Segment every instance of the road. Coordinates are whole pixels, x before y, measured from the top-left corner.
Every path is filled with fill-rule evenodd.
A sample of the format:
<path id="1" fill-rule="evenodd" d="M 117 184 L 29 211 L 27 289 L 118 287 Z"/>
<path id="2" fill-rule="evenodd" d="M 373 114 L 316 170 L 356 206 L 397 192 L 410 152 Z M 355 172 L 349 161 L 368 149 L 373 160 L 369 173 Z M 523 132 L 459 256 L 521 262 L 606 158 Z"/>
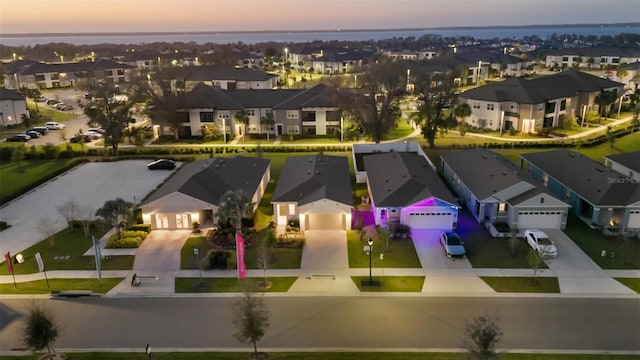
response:
<path id="1" fill-rule="evenodd" d="M 266 297 L 270 311 L 270 327 L 259 344 L 264 349 L 378 349 L 461 349 L 465 320 L 480 314 L 496 314 L 505 334 L 500 347 L 510 350 L 586 351 L 603 352 L 618 351 L 640 353 L 640 309 L 638 298 L 497 297 L 458 297 L 374 296 Z M 106 298 L 42 300 L 53 312 L 62 330 L 56 345 L 57 349 L 96 349 L 100 350 L 139 349 L 149 342 L 155 349 L 201 350 L 247 348 L 233 338 L 232 311 L 233 298 L 226 296 L 190 298 Z M 31 302 L 21 299 L 0 299 L 0 353 L 23 347 L 19 340 L 20 316 Z"/>

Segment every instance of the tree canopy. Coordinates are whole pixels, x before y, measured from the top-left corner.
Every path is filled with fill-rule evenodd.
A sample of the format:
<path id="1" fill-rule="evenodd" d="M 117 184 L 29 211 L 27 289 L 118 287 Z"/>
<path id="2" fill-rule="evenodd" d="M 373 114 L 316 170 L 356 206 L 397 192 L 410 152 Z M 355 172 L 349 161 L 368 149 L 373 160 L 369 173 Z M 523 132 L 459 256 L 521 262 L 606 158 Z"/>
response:
<path id="1" fill-rule="evenodd" d="M 457 86 L 455 81 L 456 77 L 455 73 L 444 74 L 421 72 L 417 77 L 415 83 L 415 90 L 418 100 L 418 112 L 414 115 L 414 119 L 418 124 L 422 126 L 422 133 L 425 139 L 432 149 L 435 145 L 435 140 L 439 132 L 446 132 L 457 125 L 452 107 L 456 105 L 457 97 L 456 91 Z"/>

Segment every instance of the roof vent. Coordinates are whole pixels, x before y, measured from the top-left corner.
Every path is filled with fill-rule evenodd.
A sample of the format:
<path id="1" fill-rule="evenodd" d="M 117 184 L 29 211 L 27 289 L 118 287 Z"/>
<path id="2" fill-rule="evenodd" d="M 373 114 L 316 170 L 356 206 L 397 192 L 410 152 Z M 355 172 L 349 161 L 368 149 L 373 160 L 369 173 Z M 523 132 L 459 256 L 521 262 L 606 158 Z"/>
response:
<path id="1" fill-rule="evenodd" d="M 544 197 L 541 197 L 540 199 L 540 203 L 544 203 L 544 199 L 545 201 Z"/>

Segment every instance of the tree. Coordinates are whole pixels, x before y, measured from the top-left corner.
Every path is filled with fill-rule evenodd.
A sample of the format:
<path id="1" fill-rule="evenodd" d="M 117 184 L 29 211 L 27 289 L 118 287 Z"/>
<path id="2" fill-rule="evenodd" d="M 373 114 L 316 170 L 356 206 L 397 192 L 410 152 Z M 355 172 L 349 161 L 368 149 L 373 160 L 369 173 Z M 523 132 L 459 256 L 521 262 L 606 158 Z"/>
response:
<path id="1" fill-rule="evenodd" d="M 379 143 L 387 132 L 394 128 L 400 115 L 400 101 L 406 90 L 406 66 L 400 61 L 395 62 L 388 59 L 383 59 L 370 66 L 359 79 L 360 88 L 354 89 L 340 89 L 337 94 L 337 99 L 340 107 L 356 121 L 364 132 L 370 134 L 374 143 Z"/>
<path id="2" fill-rule="evenodd" d="M 272 247 L 275 240 L 272 229 L 268 229 L 264 234 L 263 238 L 260 240 L 256 260 L 257 266 L 263 270 L 264 278 L 264 282 L 259 286 L 262 288 L 269 288 L 270 284 L 267 278 L 267 271 L 270 267 L 272 263 L 273 259 L 273 254 Z"/>
<path id="3" fill-rule="evenodd" d="M 79 208 L 77 204 L 74 200 L 70 200 L 60 205 L 55 207 L 61 215 L 65 218 L 70 229 L 73 229 L 73 220 L 75 220 L 77 216 Z"/>
<path id="4" fill-rule="evenodd" d="M 467 122 L 465 121 L 467 117 L 471 116 L 472 112 L 472 110 L 468 103 L 463 103 L 455 107 L 454 113 L 457 118 L 461 118 L 463 123 Z"/>
<path id="5" fill-rule="evenodd" d="M 77 216 L 76 220 L 79 222 L 83 230 L 84 235 L 89 237 L 90 233 L 90 229 L 92 224 L 94 220 L 94 216 L 95 212 L 90 207 L 86 206 L 79 206 L 76 211 Z"/>
<path id="6" fill-rule="evenodd" d="M 95 212 L 95 216 L 103 218 L 105 222 L 118 230 L 118 236 L 120 239 L 121 231 L 127 224 L 131 215 L 131 211 L 134 205 L 130 202 L 125 201 L 121 198 L 117 198 L 115 199 L 106 201 L 103 206 Z"/>
<path id="7" fill-rule="evenodd" d="M 488 315 L 481 315 L 468 320 L 465 325 L 465 331 L 464 340 L 468 354 L 468 358 L 472 360 L 489 360 L 497 358 L 497 345 L 501 340 L 503 334 L 496 317 Z"/>
<path id="8" fill-rule="evenodd" d="M 267 141 L 269 141 L 270 132 L 275 123 L 275 120 L 274 115 L 272 111 L 267 111 L 264 116 L 262 116 L 260 120 L 260 124 L 264 127 L 266 127 Z"/>
<path id="9" fill-rule="evenodd" d="M 375 230 L 376 228 L 376 233 L 378 241 L 385 243 L 386 249 L 387 250 L 391 249 L 390 248 L 390 237 L 389 233 L 387 229 L 379 225 L 376 225 Z"/>
<path id="10" fill-rule="evenodd" d="M 442 76 L 438 74 L 422 73 L 416 80 L 415 87 L 419 101 L 418 112 L 414 114 L 414 119 L 417 123 L 422 125 L 422 132 L 423 136 L 432 149 L 435 145 L 435 140 L 439 132 L 445 133 L 451 128 L 455 127 L 457 123 L 454 116 L 454 111 L 444 111 L 455 103 L 457 96 L 456 94 L 455 75 L 452 73 Z"/>
<path id="11" fill-rule="evenodd" d="M 207 125 L 203 127 L 202 131 L 203 139 L 207 140 L 208 141 L 212 141 L 216 139 L 220 134 L 219 129 L 217 126 Z"/>
<path id="12" fill-rule="evenodd" d="M 602 91 L 595 97 L 594 101 L 599 107 L 599 113 L 601 117 L 606 118 L 611 106 L 616 100 L 618 96 L 616 91 Z"/>
<path id="13" fill-rule="evenodd" d="M 243 129 L 242 134 L 243 140 L 246 133 L 246 128 L 249 123 L 249 114 L 247 110 L 243 108 L 235 113 L 234 120 L 238 123 L 243 125 Z"/>
<path id="14" fill-rule="evenodd" d="M 253 288 L 249 288 L 244 290 L 239 298 L 234 305 L 233 312 L 233 322 L 236 327 L 236 333 L 233 335 L 240 341 L 247 344 L 252 344 L 254 348 L 254 352 L 253 359 L 256 360 L 260 358 L 257 348 L 257 343 L 264 335 L 269 325 L 269 313 L 264 300 L 261 295 L 257 294 Z"/>
<path id="15" fill-rule="evenodd" d="M 17 146 L 19 147 L 14 147 L 11 151 L 11 161 L 17 163 L 17 168 L 19 173 L 23 173 L 25 169 L 24 168 L 22 160 L 23 160 L 24 154 L 24 147 L 22 146 Z"/>
<path id="16" fill-rule="evenodd" d="M 52 359 L 52 349 L 51 344 L 55 341 L 59 334 L 59 327 L 50 310 L 40 303 L 33 302 L 24 320 L 24 327 L 22 331 L 22 338 L 26 346 L 34 351 L 38 351 L 47 348 L 48 358 Z M 55 355 L 55 350 L 53 352 Z"/>
<path id="17" fill-rule="evenodd" d="M 53 218 L 48 217 L 42 218 L 38 221 L 36 226 L 38 231 L 46 238 L 48 238 L 51 248 L 55 247 L 55 240 L 54 238 L 57 231 L 57 222 Z"/>
<path id="18" fill-rule="evenodd" d="M 532 285 L 536 285 L 537 283 L 536 275 L 538 270 L 542 267 L 543 263 L 543 254 L 539 251 L 532 248 L 529 252 L 526 259 L 530 267 L 533 271 L 531 282 Z"/>
<path id="19" fill-rule="evenodd" d="M 39 112 L 38 102 L 37 99 L 41 96 L 41 92 L 36 87 L 35 89 L 23 88 L 21 92 L 23 93 L 29 98 L 33 100 L 36 106 L 36 112 Z"/>
<path id="20" fill-rule="evenodd" d="M 608 144 L 610 149 L 610 153 L 613 154 L 614 152 L 614 147 L 616 139 L 615 133 L 612 130 L 611 126 L 609 125 L 608 125 L 605 133 L 607 144 Z"/>
<path id="21" fill-rule="evenodd" d="M 253 205 L 244 195 L 242 190 L 237 190 L 230 190 L 224 193 L 221 197 L 216 215 L 221 225 L 228 223 L 236 229 L 236 234 L 241 234 L 242 222 L 242 218 L 253 212 Z"/>
<path id="22" fill-rule="evenodd" d="M 133 109 L 138 100 L 139 94 L 138 90 L 132 89 L 129 94 L 120 94 L 120 89 L 104 85 L 93 88 L 92 92 L 96 95 L 92 98 L 91 102 L 83 107 L 84 114 L 89 118 L 89 125 L 98 125 L 105 130 L 105 146 L 107 142 L 111 144 L 111 151 L 112 155 L 117 155 L 118 147 L 122 139 L 124 129 L 131 123 L 136 122 L 133 118 Z"/>
<path id="23" fill-rule="evenodd" d="M 143 96 L 149 105 L 146 111 L 155 124 L 166 124 L 172 129 L 175 140 L 179 140 L 179 130 L 185 118 L 177 111 L 178 107 L 178 93 L 186 91 L 186 80 L 190 72 L 184 68 L 168 67 L 158 71 L 152 75 L 148 74 L 146 80 L 140 79 L 140 88 Z"/>

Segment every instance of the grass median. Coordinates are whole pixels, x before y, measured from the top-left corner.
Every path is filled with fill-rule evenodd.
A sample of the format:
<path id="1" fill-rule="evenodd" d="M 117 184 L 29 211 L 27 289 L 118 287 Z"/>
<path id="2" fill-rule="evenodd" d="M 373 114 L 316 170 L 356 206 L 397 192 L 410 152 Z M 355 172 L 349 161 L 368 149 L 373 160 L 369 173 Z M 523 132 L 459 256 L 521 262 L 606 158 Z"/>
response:
<path id="1" fill-rule="evenodd" d="M 105 294 L 125 278 L 103 278 L 100 281 L 96 278 L 93 279 L 48 279 L 48 286 L 46 280 L 39 280 L 17 283 L 15 288 L 13 283 L 0 284 L 0 294 L 7 295 L 30 294 L 54 294 L 62 291 L 77 290 L 88 290 L 94 293 Z"/>
<path id="2" fill-rule="evenodd" d="M 241 292 L 251 284 L 257 285 L 265 280 L 264 278 L 247 278 L 243 279 L 231 278 L 219 278 L 204 277 L 200 278 L 175 278 L 175 293 L 212 293 Z M 267 277 L 267 281 L 270 283 L 270 287 L 261 290 L 265 292 L 286 292 L 297 279 L 297 277 Z"/>

